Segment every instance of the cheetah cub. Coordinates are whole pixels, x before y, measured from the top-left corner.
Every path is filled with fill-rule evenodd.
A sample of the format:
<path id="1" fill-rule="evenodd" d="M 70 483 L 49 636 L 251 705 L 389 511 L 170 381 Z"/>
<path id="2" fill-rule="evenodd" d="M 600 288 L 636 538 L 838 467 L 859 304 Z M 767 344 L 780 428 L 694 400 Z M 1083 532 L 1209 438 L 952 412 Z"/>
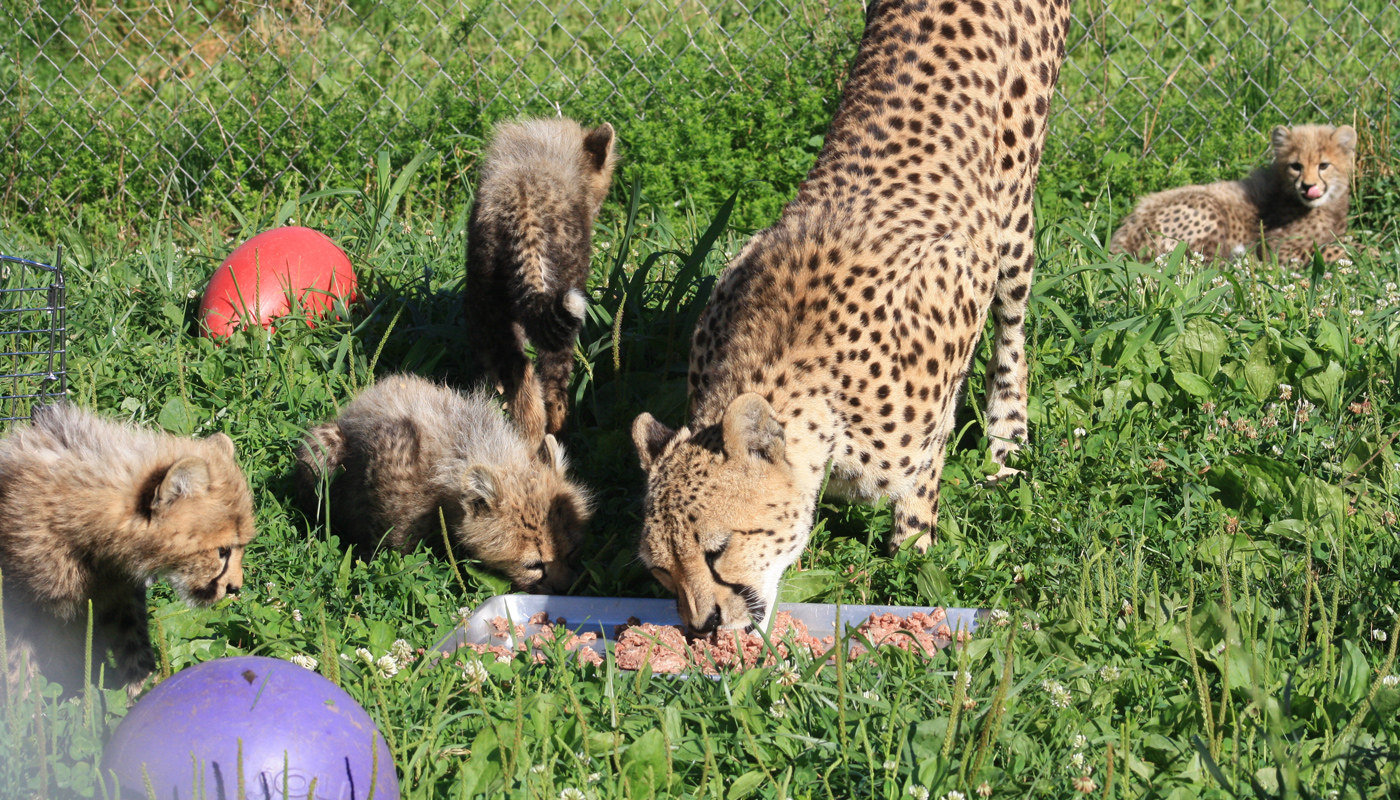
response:
<path id="1" fill-rule="evenodd" d="M 1211 260 L 1254 254 L 1263 259 L 1275 254 L 1280 261 L 1308 260 L 1317 249 L 1329 263 L 1346 255 L 1338 242 L 1346 232 L 1350 184 L 1357 134 L 1351 126 L 1306 125 L 1293 128 L 1277 127 L 1272 131 L 1273 165 L 1259 169 L 1242 180 L 1176 188 L 1144 197 L 1111 238 L 1109 251 L 1151 257 L 1171 252 L 1181 242 Z"/>
<path id="2" fill-rule="evenodd" d="M 255 536 L 253 505 L 247 482 L 236 461 L 233 442 L 221 433 L 197 441 L 139 429 L 66 404 L 36 410 L 32 424 L 18 426 L 0 445 L 0 566 L 3 571 L 4 622 L 9 644 L 9 681 L 18 684 L 24 658 L 31 674 L 39 670 L 71 694 L 90 677 L 83 675 L 89 600 L 92 604 L 94 672 L 107 650 L 115 655 L 115 676 L 134 698 L 156 665 L 148 632 L 147 583 L 162 576 L 169 579 L 180 596 L 193 605 L 209 605 L 241 589 L 243 550 Z"/>
<path id="3" fill-rule="evenodd" d="M 323 508 L 318 489 L 330 480 L 329 513 L 333 529 L 354 547 L 370 552 L 380 542 L 406 553 L 425 540 L 434 547 L 440 540 L 443 521 L 454 540 L 489 567 L 508 576 L 516 588 L 537 593 L 562 592 L 570 586 L 574 577 L 568 565 L 591 513 L 588 494 L 568 479 L 564 452 L 552 435 L 545 435 L 542 446 L 532 446 L 499 412 L 485 392 L 460 393 L 413 375 L 386 376 L 360 394 L 336 420 L 312 428 L 297 454 L 301 502 L 309 515 L 317 518 Z"/>
<path id="4" fill-rule="evenodd" d="M 531 442 L 538 443 L 546 432 L 558 434 L 567 415 L 567 386 L 573 367 L 573 350 L 587 306 L 586 283 L 590 270 L 592 226 L 610 186 L 615 160 L 614 130 L 606 123 L 587 131 L 571 119 L 534 119 L 499 127 L 485 156 L 469 227 L 464 307 L 472 343 L 482 364 L 509 398 L 510 408 Z M 526 339 L 535 345 L 538 364 L 531 366 L 524 349 Z"/>

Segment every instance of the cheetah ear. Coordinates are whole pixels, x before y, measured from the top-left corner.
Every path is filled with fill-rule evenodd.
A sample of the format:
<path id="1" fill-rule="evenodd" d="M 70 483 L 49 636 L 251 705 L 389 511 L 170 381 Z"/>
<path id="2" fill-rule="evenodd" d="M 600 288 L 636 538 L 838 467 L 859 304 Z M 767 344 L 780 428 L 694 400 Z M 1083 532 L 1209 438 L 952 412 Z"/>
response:
<path id="1" fill-rule="evenodd" d="M 207 437 L 206 441 L 218 446 L 231 458 L 236 458 L 236 451 L 234 443 L 230 437 L 223 433 L 219 432 Z"/>
<path id="2" fill-rule="evenodd" d="M 784 459 L 785 443 L 783 426 L 775 419 L 774 411 L 768 401 L 756 393 L 746 393 L 733 400 L 726 410 L 723 419 L 723 437 L 726 456 L 732 458 L 755 456 L 776 464 Z"/>
<path id="3" fill-rule="evenodd" d="M 211 480 L 207 463 L 199 457 L 186 457 L 174 463 L 168 470 L 160 483 L 156 487 L 151 497 L 150 508 L 154 514 L 164 513 L 181 499 L 204 494 L 208 491 Z"/>
<path id="4" fill-rule="evenodd" d="M 1332 137 L 1338 146 L 1349 154 L 1354 154 L 1357 141 L 1357 134 L 1354 128 L 1348 125 L 1344 125 L 1336 129 Z"/>
<path id="5" fill-rule="evenodd" d="M 611 167 L 615 137 L 614 130 L 609 123 L 603 123 L 586 134 L 583 140 L 583 148 L 589 159 L 590 166 L 596 171 L 600 172 Z"/>
<path id="6" fill-rule="evenodd" d="M 468 468 L 463 479 L 463 489 L 468 502 L 480 499 L 486 502 L 488 506 L 495 506 L 499 496 L 499 482 L 495 473 L 492 469 L 484 465 L 476 464 Z"/>
<path id="7" fill-rule="evenodd" d="M 632 428 L 632 437 L 637 450 L 643 471 L 649 471 L 655 461 L 677 432 L 657 420 L 647 412 L 643 412 L 634 421 Z"/>
<path id="8" fill-rule="evenodd" d="M 1273 128 L 1271 134 L 1271 141 L 1276 152 L 1288 146 L 1291 136 L 1290 129 L 1285 126 L 1280 125 Z"/>
<path id="9" fill-rule="evenodd" d="M 539 453 L 541 460 L 545 466 L 553 469 L 562 475 L 567 469 L 567 463 L 561 446 L 552 434 L 546 434 Z"/>

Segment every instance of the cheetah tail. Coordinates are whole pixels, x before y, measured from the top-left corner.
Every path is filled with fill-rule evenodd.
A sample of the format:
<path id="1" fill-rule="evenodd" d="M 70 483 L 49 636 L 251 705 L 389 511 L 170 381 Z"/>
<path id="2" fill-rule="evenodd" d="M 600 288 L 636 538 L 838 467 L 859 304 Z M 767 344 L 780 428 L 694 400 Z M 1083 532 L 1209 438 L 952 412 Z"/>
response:
<path id="1" fill-rule="evenodd" d="M 541 292 L 527 295 L 522 298 L 520 320 L 527 337 L 540 349 L 554 351 L 571 349 L 580 330 L 587 306 L 587 296 L 576 287 L 553 293 Z"/>
<path id="2" fill-rule="evenodd" d="M 547 417 L 542 386 L 539 381 L 533 364 L 527 364 L 523 375 L 509 401 L 509 409 L 515 424 L 531 447 L 536 447 L 543 443 L 546 431 Z"/>

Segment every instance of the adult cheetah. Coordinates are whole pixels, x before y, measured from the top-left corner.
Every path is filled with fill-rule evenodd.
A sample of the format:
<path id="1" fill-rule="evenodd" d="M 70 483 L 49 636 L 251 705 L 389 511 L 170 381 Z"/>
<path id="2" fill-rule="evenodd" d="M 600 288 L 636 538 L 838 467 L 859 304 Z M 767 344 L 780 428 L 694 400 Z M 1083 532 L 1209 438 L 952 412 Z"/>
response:
<path id="1" fill-rule="evenodd" d="M 633 436 L 647 480 L 640 558 L 663 585 L 677 593 L 681 618 L 697 632 L 755 624 L 771 615 L 781 574 L 798 556 L 808 540 L 828 463 L 831 490 L 867 503 L 882 495 L 894 499 L 893 549 L 912 536 L 925 549 L 937 519 L 939 481 L 958 394 L 990 310 L 995 322 L 995 347 L 988 369 L 986 416 L 993 457 L 1001 464 L 1027 435 L 1023 323 L 1033 264 L 1032 195 L 1069 17 L 1068 0 L 948 0 L 941 2 L 879 0 L 868 7 L 865 32 L 842 100 L 817 162 L 775 225 L 757 235 L 724 271 L 694 333 L 689 376 L 691 422 L 676 432 L 644 412 L 634 421 Z"/>

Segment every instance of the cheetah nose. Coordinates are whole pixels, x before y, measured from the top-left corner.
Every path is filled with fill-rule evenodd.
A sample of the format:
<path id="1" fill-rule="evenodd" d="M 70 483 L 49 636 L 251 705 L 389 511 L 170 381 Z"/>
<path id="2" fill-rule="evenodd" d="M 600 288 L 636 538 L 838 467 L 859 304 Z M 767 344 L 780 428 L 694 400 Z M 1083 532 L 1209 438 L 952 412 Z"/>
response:
<path id="1" fill-rule="evenodd" d="M 701 622 L 697 624 L 693 622 L 688 624 L 691 630 L 698 634 L 708 634 L 717 630 L 721 623 L 721 611 L 717 603 L 708 616 Z"/>
<path id="2" fill-rule="evenodd" d="M 1303 184 L 1303 188 L 1305 192 L 1305 196 L 1310 199 L 1319 199 L 1323 194 L 1323 190 L 1320 184 Z"/>
<path id="3" fill-rule="evenodd" d="M 241 585 L 230 584 L 226 586 L 226 594 L 232 596 L 236 596 L 240 594 L 241 589 Z"/>

